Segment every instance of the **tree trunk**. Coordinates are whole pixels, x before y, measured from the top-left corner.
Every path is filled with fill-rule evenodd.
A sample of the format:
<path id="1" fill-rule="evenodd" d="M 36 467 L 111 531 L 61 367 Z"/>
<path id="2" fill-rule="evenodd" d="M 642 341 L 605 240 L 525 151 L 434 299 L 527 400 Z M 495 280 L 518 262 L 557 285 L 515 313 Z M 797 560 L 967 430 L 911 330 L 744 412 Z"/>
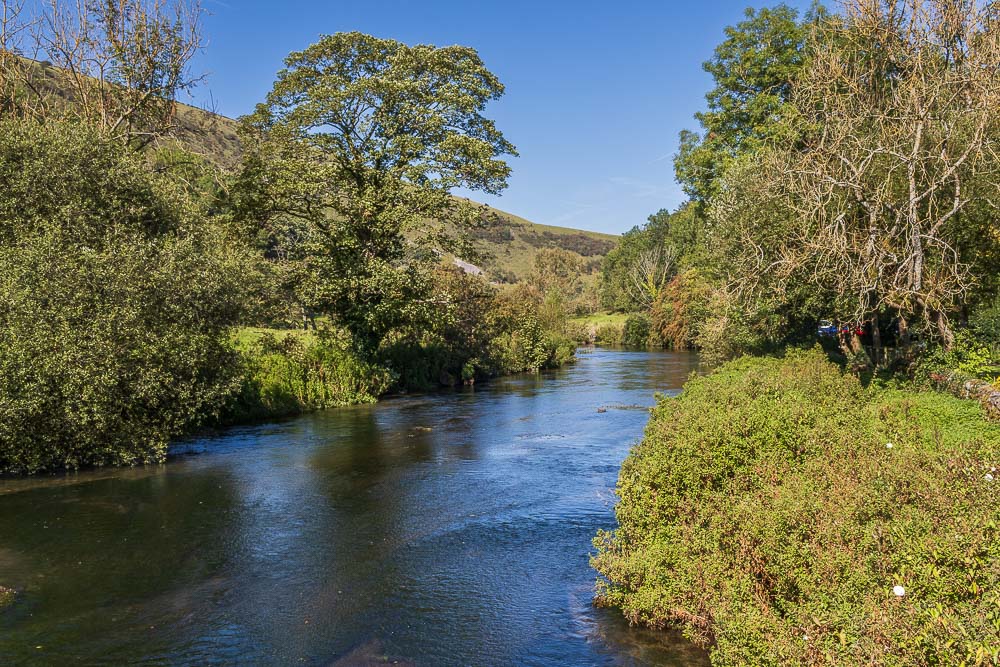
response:
<path id="1" fill-rule="evenodd" d="M 845 333 L 841 325 L 838 335 L 838 339 L 841 350 L 847 358 L 850 369 L 854 372 L 859 372 L 872 368 L 871 360 L 865 351 L 860 338 L 855 332 L 853 327 Z"/>
<path id="2" fill-rule="evenodd" d="M 874 363 L 876 367 L 880 366 L 882 363 L 882 345 L 879 327 L 879 318 L 877 312 L 871 316 L 871 332 Z"/>
<path id="3" fill-rule="evenodd" d="M 954 344 L 955 340 L 955 336 L 949 324 L 947 316 L 943 311 L 935 311 L 933 315 L 933 319 L 937 327 L 945 351 L 950 351 Z"/>
<path id="4" fill-rule="evenodd" d="M 899 315 L 898 324 L 898 345 L 905 350 L 909 349 L 911 342 L 911 335 L 907 320 L 903 315 Z"/>

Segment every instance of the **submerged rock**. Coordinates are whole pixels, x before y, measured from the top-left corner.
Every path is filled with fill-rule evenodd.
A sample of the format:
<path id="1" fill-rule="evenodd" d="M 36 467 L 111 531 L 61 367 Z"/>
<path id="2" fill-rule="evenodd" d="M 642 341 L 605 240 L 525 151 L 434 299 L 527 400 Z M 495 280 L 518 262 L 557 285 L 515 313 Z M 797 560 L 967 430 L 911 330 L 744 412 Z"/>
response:
<path id="1" fill-rule="evenodd" d="M 16 597 L 16 592 L 15 590 L 0 586 L 0 610 L 12 605 Z"/>
<path id="2" fill-rule="evenodd" d="M 381 642 L 376 639 L 363 644 L 344 656 L 331 663 L 329 667 L 376 667 L 384 665 L 394 665 L 398 667 L 413 667 L 414 663 L 386 655 Z"/>

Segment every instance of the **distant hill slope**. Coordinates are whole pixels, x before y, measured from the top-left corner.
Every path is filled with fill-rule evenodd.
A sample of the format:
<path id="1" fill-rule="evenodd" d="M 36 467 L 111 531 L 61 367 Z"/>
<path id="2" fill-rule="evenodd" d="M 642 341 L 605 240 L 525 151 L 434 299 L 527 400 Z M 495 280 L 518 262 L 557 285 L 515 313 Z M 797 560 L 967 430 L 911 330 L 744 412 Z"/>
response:
<path id="1" fill-rule="evenodd" d="M 224 167 L 233 167 L 238 163 L 241 151 L 237 131 L 237 121 L 218 114 L 178 102 L 174 133 L 181 144 L 191 151 L 205 156 Z M 47 100 L 49 104 L 66 105 L 73 103 L 72 95 L 60 84 L 59 75 L 60 70 L 46 61 L 36 61 L 24 60 L 33 67 L 32 74 L 33 85 Z"/>
<path id="2" fill-rule="evenodd" d="M 558 248 L 572 252 L 580 256 L 584 274 L 596 273 L 599 269 L 603 258 L 618 242 L 617 236 L 595 232 L 538 224 L 512 214 L 490 207 L 486 207 L 483 227 L 473 231 L 477 249 L 487 257 L 482 266 L 492 279 L 507 282 L 514 282 L 526 278 L 532 269 L 535 257 L 541 249 Z"/>
<path id="3" fill-rule="evenodd" d="M 513 282 L 526 278 L 532 269 L 535 256 L 543 248 L 560 248 L 580 255 L 584 274 L 591 274 L 597 271 L 605 254 L 616 245 L 619 237 L 607 234 L 538 224 L 512 214 L 490 207 L 485 207 L 483 227 L 473 231 L 477 250 L 485 257 L 479 263 L 491 280 Z M 236 120 L 192 106 L 178 104 L 175 133 L 177 138 L 187 149 L 207 157 L 223 167 L 230 168 L 238 163 L 241 151 Z M 68 95 L 59 89 L 56 69 L 47 63 L 37 63 L 41 74 L 41 86 L 46 92 L 69 102 Z"/>

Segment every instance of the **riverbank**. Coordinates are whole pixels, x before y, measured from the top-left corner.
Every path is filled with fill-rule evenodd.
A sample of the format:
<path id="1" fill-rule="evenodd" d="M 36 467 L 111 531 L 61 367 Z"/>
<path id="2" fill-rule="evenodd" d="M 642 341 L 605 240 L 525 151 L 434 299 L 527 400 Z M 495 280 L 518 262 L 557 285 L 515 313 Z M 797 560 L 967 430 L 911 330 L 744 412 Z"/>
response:
<path id="1" fill-rule="evenodd" d="M 601 574 L 599 603 L 621 609 L 631 621 L 655 627 L 680 626 L 689 638 L 709 648 L 714 665 L 783 664 L 869 664 L 881 662 L 889 652 L 898 664 L 981 664 L 1000 655 L 1000 550 L 997 513 L 1000 425 L 988 421 L 980 404 L 931 391 L 888 385 L 866 387 L 815 351 L 787 353 L 786 358 L 744 358 L 725 365 L 709 376 L 688 381 L 680 397 L 660 399 L 642 441 L 624 462 L 618 484 L 617 531 L 599 533 L 594 565 Z"/>
<path id="2" fill-rule="evenodd" d="M 368 361 L 356 352 L 348 336 L 332 331 L 243 328 L 234 336 L 234 346 L 240 357 L 243 370 L 240 389 L 225 406 L 219 418 L 219 425 L 237 425 L 293 416 L 321 409 L 375 402 L 384 396 L 487 381 L 493 378 L 521 373 L 558 368 L 575 360 L 575 345 L 569 338 L 535 329 L 524 335 L 499 339 L 494 347 L 495 361 L 452 359 L 436 348 L 417 346 L 389 353 L 379 362 Z"/>

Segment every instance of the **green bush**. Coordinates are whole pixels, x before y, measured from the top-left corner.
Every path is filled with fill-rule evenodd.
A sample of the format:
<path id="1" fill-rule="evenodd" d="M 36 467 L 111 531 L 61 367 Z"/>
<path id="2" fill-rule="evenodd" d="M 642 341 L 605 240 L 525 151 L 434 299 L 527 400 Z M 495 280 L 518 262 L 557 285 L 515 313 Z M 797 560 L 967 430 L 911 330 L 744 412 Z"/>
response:
<path id="1" fill-rule="evenodd" d="M 562 323 L 556 331 L 543 325 L 543 304 L 537 292 L 526 286 L 520 285 L 514 288 L 498 293 L 490 308 L 486 322 L 490 336 L 483 358 L 484 364 L 493 376 L 558 367 L 573 360 L 576 344 L 562 332 Z"/>
<path id="2" fill-rule="evenodd" d="M 579 322 L 570 321 L 566 323 L 564 328 L 565 334 L 568 338 L 581 345 L 586 345 L 595 343 L 596 335 L 596 329 L 591 325 Z"/>
<path id="3" fill-rule="evenodd" d="M 16 599 L 16 591 L 0 586 L 0 611 L 14 603 Z"/>
<path id="4" fill-rule="evenodd" d="M 28 473 L 51 468 L 75 468 L 86 465 L 123 465 L 163 460 L 169 438 L 214 415 L 237 384 L 235 357 L 227 346 L 228 329 L 241 313 L 243 255 L 222 226 L 199 211 L 180 187 L 150 172 L 135 154 L 105 143 L 84 127 L 6 122 L 0 126 L 0 472 Z"/>
<path id="5" fill-rule="evenodd" d="M 542 368 L 558 368 L 574 361 L 576 350 L 576 342 L 560 334 L 549 333 L 546 338 L 546 346 L 548 353 L 547 358 Z"/>
<path id="6" fill-rule="evenodd" d="M 689 637 L 710 648 L 716 665 L 884 664 L 893 665 L 995 664 L 1000 654 L 1000 544 L 998 524 L 1000 425 L 986 423 L 979 405 L 940 394 L 867 389 L 816 351 L 789 353 L 786 359 L 741 359 L 722 366 L 714 375 L 689 381 L 679 398 L 660 398 L 644 437 L 624 463 L 619 481 L 618 530 L 598 535 L 593 564 L 604 577 L 599 583 L 599 603 L 620 607 L 630 620 L 658 627 L 679 624 Z"/>
<path id="7" fill-rule="evenodd" d="M 557 304 L 543 300 L 537 291 L 525 285 L 499 291 L 480 277 L 468 275 L 458 269 L 441 267 L 434 275 L 434 291 L 440 303 L 431 317 L 388 335 L 378 354 L 379 363 L 391 369 L 396 375 L 395 389 L 412 391 L 479 381 L 498 376 L 559 366 L 572 359 L 575 343 L 563 334 L 565 315 Z"/>
<path id="8" fill-rule="evenodd" d="M 624 334 L 624 330 L 623 325 L 609 323 L 598 326 L 595 335 L 595 343 L 603 345 L 621 345 Z"/>
<path id="9" fill-rule="evenodd" d="M 651 319 L 647 314 L 635 314 L 628 317 L 624 324 L 621 340 L 622 344 L 628 347 L 644 348 L 649 346 L 650 335 L 652 326 Z"/>
<path id="10" fill-rule="evenodd" d="M 917 377 L 922 380 L 926 380 L 930 373 L 943 370 L 959 372 L 970 377 L 990 381 L 1000 376 L 1000 346 L 991 345 L 991 339 L 974 328 L 959 329 L 955 335 L 955 340 L 951 349 L 946 351 L 938 344 L 921 357 L 915 371 Z"/>
<path id="11" fill-rule="evenodd" d="M 242 362 L 243 375 L 240 390 L 227 405 L 223 418 L 224 423 L 238 423 L 294 415 L 313 410 L 374 401 L 392 385 L 394 378 L 389 371 L 362 360 L 351 346 L 349 336 L 342 332 L 324 330 L 318 332 L 290 331 L 278 336 L 269 331 L 256 335 L 247 331 L 237 342 Z"/>

